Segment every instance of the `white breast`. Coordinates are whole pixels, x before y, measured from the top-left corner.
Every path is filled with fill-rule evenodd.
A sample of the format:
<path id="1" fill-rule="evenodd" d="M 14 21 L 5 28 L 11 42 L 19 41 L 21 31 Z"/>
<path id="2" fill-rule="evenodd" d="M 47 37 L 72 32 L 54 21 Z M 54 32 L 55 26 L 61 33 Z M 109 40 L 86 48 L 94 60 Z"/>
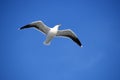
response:
<path id="1" fill-rule="evenodd" d="M 50 42 L 54 37 L 55 36 L 56 36 L 58 29 L 57 27 L 56 29 L 56 26 L 52 28 L 50 28 L 50 30 L 47 35 L 46 40 L 45 39 L 44 44 L 48 44 L 46 45 L 50 44 Z"/>
<path id="2" fill-rule="evenodd" d="M 55 36 L 56 35 L 58 30 L 58 26 L 54 26 L 56 27 L 51 28 L 49 32 L 48 31 L 48 35 L 52 35 Z"/>

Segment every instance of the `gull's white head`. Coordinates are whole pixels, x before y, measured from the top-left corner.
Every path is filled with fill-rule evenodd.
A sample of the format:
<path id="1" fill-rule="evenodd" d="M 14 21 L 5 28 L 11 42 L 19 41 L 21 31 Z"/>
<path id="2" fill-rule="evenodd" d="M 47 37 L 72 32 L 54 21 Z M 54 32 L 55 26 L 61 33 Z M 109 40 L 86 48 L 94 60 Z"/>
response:
<path id="1" fill-rule="evenodd" d="M 62 25 L 60 24 L 55 25 L 59 27 Z"/>
<path id="2" fill-rule="evenodd" d="M 60 24 L 55 25 L 56 28 L 58 28 L 62 25 Z"/>

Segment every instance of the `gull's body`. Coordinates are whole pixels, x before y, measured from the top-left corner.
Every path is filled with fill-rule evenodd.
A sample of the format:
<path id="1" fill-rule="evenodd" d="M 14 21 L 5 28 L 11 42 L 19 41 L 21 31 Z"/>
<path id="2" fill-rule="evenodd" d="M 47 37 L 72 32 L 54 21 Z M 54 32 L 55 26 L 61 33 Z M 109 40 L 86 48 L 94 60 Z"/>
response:
<path id="1" fill-rule="evenodd" d="M 50 45 L 51 40 L 56 36 L 61 36 L 70 38 L 81 47 L 82 47 L 82 44 L 81 43 L 73 31 L 69 29 L 65 30 L 59 30 L 57 29 L 61 26 L 59 25 L 57 25 L 52 28 L 50 28 L 47 26 L 41 21 L 37 21 L 33 22 L 20 28 L 20 30 L 25 28 L 29 28 L 33 27 L 39 30 L 45 34 L 47 35 L 46 40 L 45 39 L 44 44 L 48 45 L 49 43 Z"/>
<path id="2" fill-rule="evenodd" d="M 56 27 L 50 28 L 50 29 L 48 33 L 45 41 L 44 40 L 44 44 L 49 44 L 50 42 L 56 35 L 57 34 L 59 25 L 54 26 Z"/>

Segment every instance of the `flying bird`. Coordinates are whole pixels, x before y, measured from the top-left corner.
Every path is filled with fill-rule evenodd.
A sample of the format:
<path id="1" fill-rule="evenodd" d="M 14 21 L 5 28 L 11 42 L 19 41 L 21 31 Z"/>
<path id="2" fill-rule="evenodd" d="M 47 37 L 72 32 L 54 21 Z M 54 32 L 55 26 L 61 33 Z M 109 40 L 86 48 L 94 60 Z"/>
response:
<path id="1" fill-rule="evenodd" d="M 58 28 L 62 25 L 60 24 L 56 25 L 52 28 L 51 28 L 46 25 L 41 21 L 35 21 L 33 22 L 28 24 L 20 28 L 20 30 L 28 28 L 32 28 L 32 27 L 37 29 L 38 30 L 42 32 L 42 33 L 47 35 L 46 40 L 45 39 L 44 44 L 49 45 L 52 39 L 56 36 L 60 36 L 65 37 L 71 39 L 77 44 L 81 47 L 82 47 L 82 45 L 80 41 L 76 35 L 73 31 L 69 29 L 63 30 L 58 30 Z"/>

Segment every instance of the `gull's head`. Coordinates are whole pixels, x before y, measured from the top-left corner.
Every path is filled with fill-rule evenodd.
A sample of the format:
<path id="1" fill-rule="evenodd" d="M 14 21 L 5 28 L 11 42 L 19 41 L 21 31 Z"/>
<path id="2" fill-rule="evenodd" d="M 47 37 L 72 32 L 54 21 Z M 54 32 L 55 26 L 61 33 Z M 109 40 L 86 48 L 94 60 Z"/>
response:
<path id="1" fill-rule="evenodd" d="M 56 25 L 56 26 L 60 27 L 62 25 L 60 24 Z"/>
<path id="2" fill-rule="evenodd" d="M 58 28 L 62 25 L 60 24 L 58 24 L 54 27 L 57 28 Z"/>

